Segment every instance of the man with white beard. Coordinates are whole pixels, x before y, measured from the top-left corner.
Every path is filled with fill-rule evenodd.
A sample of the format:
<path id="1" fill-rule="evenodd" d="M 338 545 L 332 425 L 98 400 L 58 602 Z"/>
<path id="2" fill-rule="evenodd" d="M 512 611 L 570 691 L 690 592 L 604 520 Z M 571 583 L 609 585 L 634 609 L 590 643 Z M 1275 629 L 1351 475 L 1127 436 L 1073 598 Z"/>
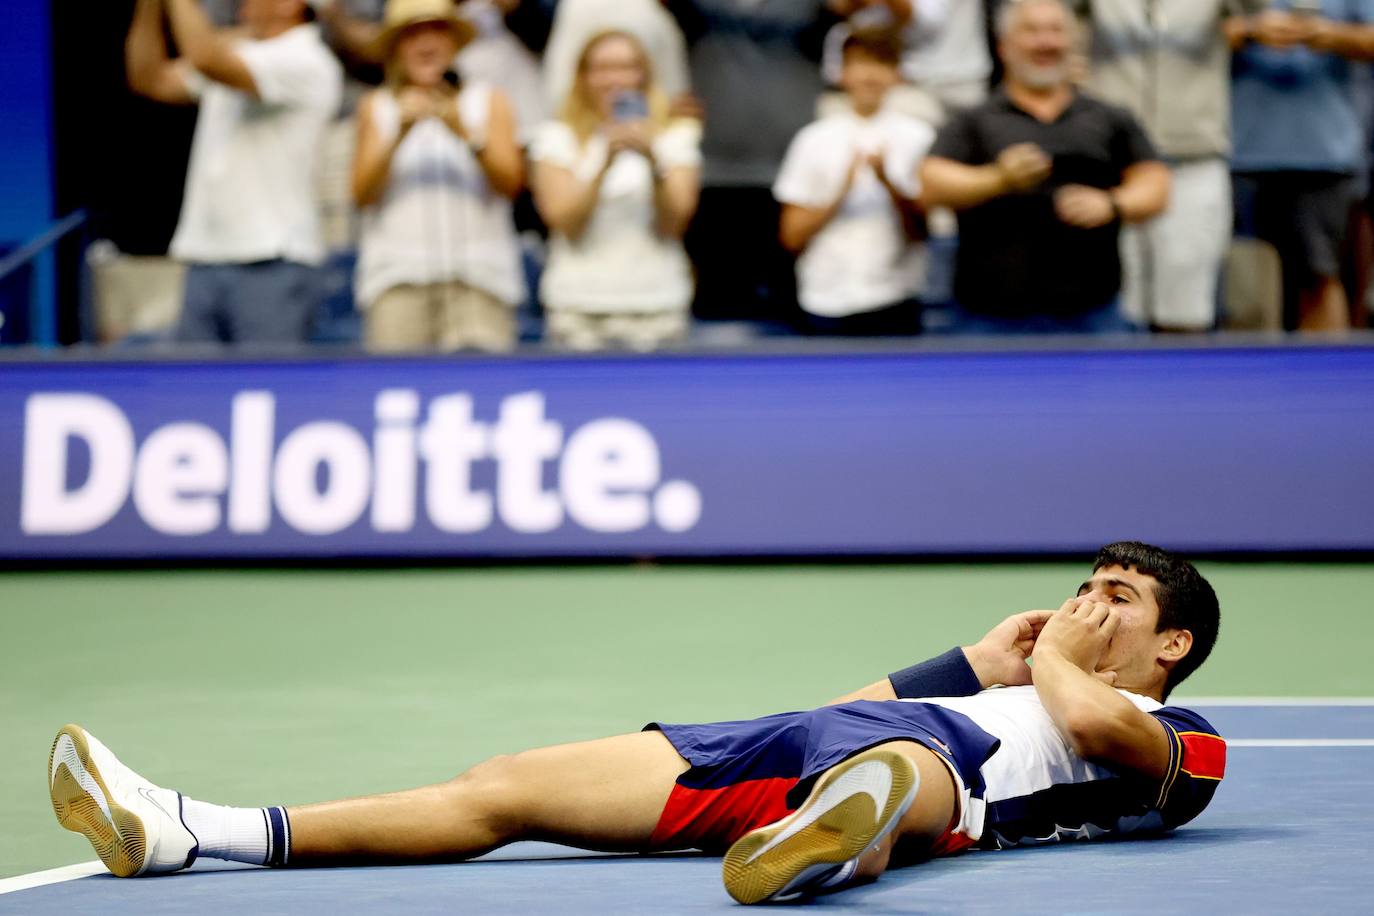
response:
<path id="1" fill-rule="evenodd" d="M 942 130 L 921 171 L 926 207 L 945 206 L 958 212 L 960 245 L 956 269 L 954 333 L 1100 333 L 1132 330 L 1120 309 L 1121 267 L 1117 241 L 1121 226 L 1150 220 L 1168 205 L 1170 173 L 1133 115 L 1079 92 L 1069 77 L 1076 20 L 1063 0 L 1023 0 L 1000 8 L 997 19 L 998 48 L 1007 74 L 1002 89 L 984 104 L 956 115 Z"/>

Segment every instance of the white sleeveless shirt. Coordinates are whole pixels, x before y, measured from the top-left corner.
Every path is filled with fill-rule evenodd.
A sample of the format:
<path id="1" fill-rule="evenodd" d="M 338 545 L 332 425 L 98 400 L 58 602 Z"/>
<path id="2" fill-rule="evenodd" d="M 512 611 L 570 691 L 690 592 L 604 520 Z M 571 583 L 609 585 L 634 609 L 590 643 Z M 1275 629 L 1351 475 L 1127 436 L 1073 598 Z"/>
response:
<path id="1" fill-rule="evenodd" d="M 359 259 L 355 279 L 355 294 L 360 306 L 367 307 L 387 290 L 396 286 L 460 281 L 513 305 L 525 298 L 525 286 L 510 201 L 491 187 L 472 149 L 437 118 L 430 117 L 417 122 L 394 153 L 384 197 L 362 211 Z M 490 117 L 491 90 L 485 86 L 464 86 L 458 97 L 459 115 L 470 137 L 479 145 L 485 143 Z M 384 90 L 376 93 L 369 111 L 383 142 L 390 142 L 400 131 L 400 107 L 394 94 Z"/>

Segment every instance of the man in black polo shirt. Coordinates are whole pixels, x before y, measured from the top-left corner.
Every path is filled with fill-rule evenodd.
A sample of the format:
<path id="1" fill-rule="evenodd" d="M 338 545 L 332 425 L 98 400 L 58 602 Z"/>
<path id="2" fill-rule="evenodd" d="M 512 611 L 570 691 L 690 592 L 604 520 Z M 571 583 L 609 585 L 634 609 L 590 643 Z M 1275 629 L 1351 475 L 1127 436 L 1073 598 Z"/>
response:
<path id="1" fill-rule="evenodd" d="M 951 207 L 959 213 L 960 242 L 955 281 L 956 310 L 951 331 L 970 333 L 1057 333 L 1131 331 L 1118 306 L 1121 280 L 1118 240 L 1120 223 L 1149 220 L 1167 205 L 1170 177 L 1141 128 L 1129 113 L 1079 93 L 1068 78 L 1074 19 L 1062 0 L 1020 0 L 1004 5 L 997 18 L 999 50 L 1006 72 L 1003 88 L 983 105 L 959 114 L 943 129 L 921 170 L 926 205 Z"/>

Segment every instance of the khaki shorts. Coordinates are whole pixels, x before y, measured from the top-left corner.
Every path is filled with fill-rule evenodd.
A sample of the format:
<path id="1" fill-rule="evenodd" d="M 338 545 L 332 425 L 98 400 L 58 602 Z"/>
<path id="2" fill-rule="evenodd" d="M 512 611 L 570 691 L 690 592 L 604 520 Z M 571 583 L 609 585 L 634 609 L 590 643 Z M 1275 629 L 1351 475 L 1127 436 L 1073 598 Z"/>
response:
<path id="1" fill-rule="evenodd" d="M 485 292 L 458 281 L 423 285 L 404 285 L 393 287 L 382 294 L 365 310 L 364 344 L 372 352 L 398 352 L 432 350 L 449 351 L 468 348 L 497 352 L 512 350 L 516 342 L 514 307 Z"/>
<path id="2" fill-rule="evenodd" d="M 169 331 L 177 325 L 183 299 L 186 273 L 186 266 L 169 258 L 116 255 L 93 264 L 91 270 L 95 308 L 101 342 L 113 342 L 131 333 L 151 334 Z"/>
<path id="3" fill-rule="evenodd" d="M 642 352 L 651 351 L 686 338 L 688 330 L 688 316 L 687 311 L 603 313 L 564 309 L 547 309 L 546 314 L 546 338 L 554 347 L 578 351 L 591 351 L 605 349 L 627 349 Z"/>

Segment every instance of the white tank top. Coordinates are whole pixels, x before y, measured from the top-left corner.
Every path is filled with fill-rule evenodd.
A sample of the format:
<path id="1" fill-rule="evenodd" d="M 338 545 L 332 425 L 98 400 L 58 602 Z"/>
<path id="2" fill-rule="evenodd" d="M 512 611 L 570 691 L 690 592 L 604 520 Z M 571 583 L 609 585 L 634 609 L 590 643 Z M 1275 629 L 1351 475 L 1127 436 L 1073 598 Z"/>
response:
<path id="1" fill-rule="evenodd" d="M 355 281 L 357 301 L 365 308 L 394 286 L 461 281 L 512 305 L 524 299 L 525 287 L 510 201 L 491 187 L 473 151 L 436 117 L 417 122 L 395 152 L 383 198 L 361 212 L 360 252 Z M 491 92 L 486 86 L 464 86 L 458 98 L 459 115 L 470 137 L 479 145 L 485 143 L 490 117 Z M 394 93 L 384 90 L 376 94 L 369 111 L 382 141 L 389 142 L 400 132 L 400 109 Z"/>

